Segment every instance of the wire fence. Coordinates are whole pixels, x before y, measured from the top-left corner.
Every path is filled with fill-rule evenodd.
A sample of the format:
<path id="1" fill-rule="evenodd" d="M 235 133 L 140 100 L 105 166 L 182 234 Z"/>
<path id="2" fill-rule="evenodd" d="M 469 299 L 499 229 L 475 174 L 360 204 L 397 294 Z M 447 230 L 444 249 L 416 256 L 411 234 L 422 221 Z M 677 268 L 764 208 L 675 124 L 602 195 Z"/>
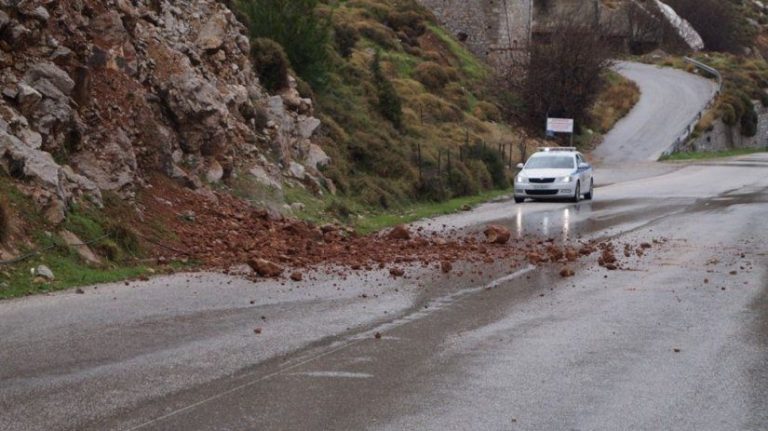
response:
<path id="1" fill-rule="evenodd" d="M 716 101 L 722 90 L 723 82 L 722 74 L 716 69 L 706 64 L 689 57 L 684 57 L 684 60 L 698 69 L 716 78 L 717 82 L 717 86 L 706 106 L 694 115 L 692 119 L 678 135 L 673 144 L 667 150 L 663 152 L 662 157 L 675 153 L 680 151 L 682 147 L 688 140 L 705 113 L 712 108 Z"/>

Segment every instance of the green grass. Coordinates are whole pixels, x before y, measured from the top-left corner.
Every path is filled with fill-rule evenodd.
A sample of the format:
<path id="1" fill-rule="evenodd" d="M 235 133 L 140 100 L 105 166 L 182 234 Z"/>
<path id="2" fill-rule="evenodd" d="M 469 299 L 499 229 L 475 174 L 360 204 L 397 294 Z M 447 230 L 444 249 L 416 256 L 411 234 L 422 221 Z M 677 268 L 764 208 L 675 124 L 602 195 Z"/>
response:
<path id="1" fill-rule="evenodd" d="M 720 158 L 724 158 L 764 152 L 768 151 L 767 149 L 737 149 L 732 150 L 713 152 L 685 152 L 675 153 L 661 157 L 659 161 L 676 161 L 699 160 L 704 160 Z"/>
<path id="2" fill-rule="evenodd" d="M 113 212 L 119 211 L 121 207 L 113 208 L 110 213 L 91 207 L 77 206 L 72 209 L 64 223 L 58 229 L 50 226 L 32 200 L 20 192 L 9 178 L 0 175 L 0 192 L 9 202 L 14 210 L 14 216 L 24 218 L 16 221 L 17 238 L 11 240 L 10 248 L 18 249 L 17 256 L 36 251 L 42 254 L 13 265 L 0 266 L 0 300 L 33 294 L 50 292 L 75 287 L 118 281 L 137 277 L 149 273 L 150 268 L 121 260 L 109 262 L 105 259 L 103 265 L 91 266 L 84 262 L 74 250 L 69 249 L 61 238 L 54 233 L 61 229 L 66 229 L 76 234 L 82 241 L 90 241 L 103 236 L 107 231 L 107 227 L 120 222 Z M 48 266 L 54 273 L 56 280 L 50 283 L 35 283 L 30 270 L 42 264 Z M 135 254 L 136 250 L 128 250 L 123 237 L 104 238 L 94 246 L 110 241 L 114 243 L 120 254 Z"/>
<path id="3" fill-rule="evenodd" d="M 467 76 L 476 81 L 484 80 L 488 75 L 488 68 L 479 60 L 468 51 L 465 47 L 442 28 L 433 24 L 429 24 L 427 28 L 444 43 L 455 57 L 459 59 L 461 68 Z"/>
<path id="4" fill-rule="evenodd" d="M 305 209 L 292 214 L 297 218 L 318 224 L 340 221 L 350 224 L 361 234 L 367 234 L 400 224 L 404 224 L 423 219 L 457 212 L 466 206 L 472 206 L 489 201 L 510 194 L 512 189 L 487 191 L 477 195 L 457 198 L 441 202 L 422 202 L 405 205 L 398 209 L 384 210 L 377 208 L 366 207 L 354 201 L 327 195 L 320 197 L 314 196 L 305 190 L 297 188 L 286 188 L 285 195 L 288 203 L 294 203 L 299 202 L 305 205 Z M 350 216 L 344 221 L 331 211 L 331 207 L 342 207 L 350 211 Z"/>
<path id="5" fill-rule="evenodd" d="M 466 206 L 472 206 L 487 202 L 500 197 L 508 195 L 513 192 L 511 188 L 504 190 L 494 190 L 485 192 L 478 195 L 457 198 L 442 202 L 428 203 L 420 203 L 409 206 L 401 210 L 384 213 L 373 213 L 372 215 L 359 220 L 355 224 L 357 230 L 361 233 L 365 234 L 377 231 L 400 224 L 409 223 L 419 220 L 459 212 Z"/>
<path id="6" fill-rule="evenodd" d="M 411 77 L 416 66 L 424 60 L 406 53 L 394 51 L 387 51 L 382 57 L 383 60 L 392 63 L 399 77 Z"/>
<path id="7" fill-rule="evenodd" d="M 5 299 L 24 296 L 32 294 L 52 292 L 74 287 L 113 282 L 134 278 L 149 273 L 149 268 L 141 266 L 113 266 L 106 268 L 90 267 L 82 263 L 76 253 L 56 252 L 21 263 L 10 268 L 1 268 L 0 277 L 0 290 L 0 299 Z M 30 270 L 41 264 L 48 266 L 56 276 L 56 280 L 50 283 L 35 283 Z"/>

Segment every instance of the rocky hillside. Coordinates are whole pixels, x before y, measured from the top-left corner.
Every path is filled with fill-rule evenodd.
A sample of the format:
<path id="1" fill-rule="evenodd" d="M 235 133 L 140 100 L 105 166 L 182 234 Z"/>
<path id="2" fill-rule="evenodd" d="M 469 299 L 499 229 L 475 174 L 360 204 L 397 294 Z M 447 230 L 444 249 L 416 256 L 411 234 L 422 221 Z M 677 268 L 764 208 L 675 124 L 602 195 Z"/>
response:
<path id="1" fill-rule="evenodd" d="M 266 76 L 283 49 L 262 38 L 277 34 L 257 34 L 240 2 L 201 0 L 179 2 L 160 0 L 77 0 L 61 2 L 46 0 L 0 0 L 0 297 L 122 278 L 147 271 L 145 264 L 169 265 L 168 257 L 204 263 L 216 247 L 239 247 L 223 244 L 217 232 L 225 226 L 243 225 L 243 202 L 271 208 L 266 219 L 281 219 L 274 209 L 299 215 L 306 206 L 346 221 L 371 208 L 394 208 L 406 203 L 470 195 L 508 184 L 505 163 L 525 147 L 526 137 L 506 124 L 489 83 L 490 72 L 413 1 L 360 0 L 340 3 L 321 3 L 310 16 L 321 21 L 328 37 L 322 39 L 325 73 L 321 79 L 310 79 L 299 61 L 284 65 L 276 82 Z M 29 267 L 43 264 L 53 270 L 56 282 L 30 275 Z M 231 238 L 249 243 L 251 256 L 265 247 L 238 234 Z M 190 229 L 207 234 L 189 236 Z"/>
<path id="2" fill-rule="evenodd" d="M 320 121 L 312 117 L 312 101 L 300 98 L 293 87 L 276 96 L 265 93 L 251 67 L 249 39 L 244 27 L 227 7 L 214 0 L 178 1 L 66 1 L 0 1 L 0 51 L 2 98 L 0 102 L 0 159 L 4 172 L 45 211 L 51 223 L 61 223 L 69 206 L 82 198 L 101 205 L 103 192 L 112 192 L 130 201 L 154 174 L 164 174 L 195 190 L 225 180 L 240 172 L 249 172 L 264 183 L 277 183 L 282 170 L 304 179 L 308 174 L 318 178 L 317 164 L 327 162 L 327 157 L 309 141 Z"/>

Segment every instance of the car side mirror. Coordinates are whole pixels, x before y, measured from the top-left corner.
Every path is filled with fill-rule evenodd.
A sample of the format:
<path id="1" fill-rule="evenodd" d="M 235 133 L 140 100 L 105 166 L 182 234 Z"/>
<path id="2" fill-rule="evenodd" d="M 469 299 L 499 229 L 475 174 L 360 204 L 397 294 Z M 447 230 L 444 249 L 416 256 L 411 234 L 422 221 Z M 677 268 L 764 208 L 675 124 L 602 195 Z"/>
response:
<path id="1" fill-rule="evenodd" d="M 591 166 L 587 163 L 586 163 L 583 162 L 578 165 L 579 169 L 589 169 Z"/>
<path id="2" fill-rule="evenodd" d="M 524 164 L 523 163 L 519 163 L 516 165 L 517 169 L 522 169 L 524 168 Z"/>

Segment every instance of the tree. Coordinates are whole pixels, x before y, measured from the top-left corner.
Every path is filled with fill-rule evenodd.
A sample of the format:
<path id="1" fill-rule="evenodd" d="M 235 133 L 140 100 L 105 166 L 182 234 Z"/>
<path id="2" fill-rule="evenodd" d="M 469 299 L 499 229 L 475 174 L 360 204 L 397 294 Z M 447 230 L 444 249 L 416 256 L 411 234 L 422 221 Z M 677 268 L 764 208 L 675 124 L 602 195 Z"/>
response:
<path id="1" fill-rule="evenodd" d="M 237 0 L 237 7 L 248 26 L 252 38 L 267 38 L 275 41 L 283 47 L 293 68 L 299 76 L 315 86 L 321 86 L 325 83 L 329 61 L 328 49 L 331 45 L 331 28 L 328 20 L 318 15 L 316 10 L 319 0 Z"/>
<path id="2" fill-rule="evenodd" d="M 609 40 L 592 24 L 581 23 L 571 17 L 563 17 L 556 20 L 547 40 L 532 44 L 526 75 L 521 88 L 528 112 L 532 120 L 543 126 L 547 116 L 561 116 L 573 118 L 581 125 L 587 117 L 587 111 L 594 102 L 601 86 L 603 73 L 611 66 L 612 49 Z"/>

